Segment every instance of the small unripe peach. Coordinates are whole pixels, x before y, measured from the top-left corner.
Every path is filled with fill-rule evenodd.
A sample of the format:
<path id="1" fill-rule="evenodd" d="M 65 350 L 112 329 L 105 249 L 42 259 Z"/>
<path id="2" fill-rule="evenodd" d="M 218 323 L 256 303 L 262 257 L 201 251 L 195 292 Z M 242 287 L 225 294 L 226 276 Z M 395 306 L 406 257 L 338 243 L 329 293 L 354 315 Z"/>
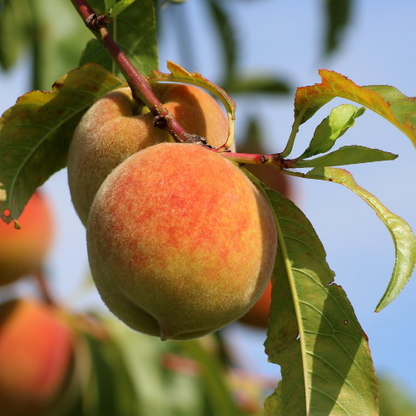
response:
<path id="1" fill-rule="evenodd" d="M 146 107 L 140 107 L 132 97 L 130 88 L 123 88 L 108 93 L 96 102 L 85 114 L 76 130 L 70 147 L 68 159 L 68 178 L 72 201 L 76 211 L 83 224 L 86 225 L 90 208 L 95 195 L 104 180 L 110 172 L 128 157 L 149 146 L 164 142 L 174 141 L 168 132 L 153 126 L 154 117 Z M 228 133 L 228 122 L 224 112 L 214 99 L 206 92 L 195 86 L 176 84 L 158 84 L 153 87 L 154 93 L 158 98 L 188 133 L 194 134 L 205 137 L 210 145 L 218 147 L 225 143 Z"/>
<path id="2" fill-rule="evenodd" d="M 277 243 L 275 226 L 271 209 L 262 194 L 236 166 L 218 154 L 199 145 L 164 143 L 148 148 L 132 156 L 116 168 L 106 179 L 97 194 L 91 209 L 87 230 L 87 247 L 92 275 L 102 298 L 112 312 L 133 329 L 150 335 L 181 340 L 203 336 L 239 318 L 249 310 L 264 291 L 272 273 Z"/>
<path id="3" fill-rule="evenodd" d="M 53 308 L 33 300 L 25 300 L 21 299 L 10 301 L 0 305 L 0 415 L 9 416 L 39 416 L 47 415 L 62 387 L 70 366 L 72 351 L 72 333 Z"/>
<path id="4" fill-rule="evenodd" d="M 29 275 L 37 271 L 44 261 L 52 240 L 53 234 L 53 223 L 51 210 L 47 199 L 38 190 L 31 198 L 25 208 L 18 220 L 21 228 L 16 230 L 13 223 L 7 224 L 0 219 L 0 286 L 11 283 L 22 277 Z"/>

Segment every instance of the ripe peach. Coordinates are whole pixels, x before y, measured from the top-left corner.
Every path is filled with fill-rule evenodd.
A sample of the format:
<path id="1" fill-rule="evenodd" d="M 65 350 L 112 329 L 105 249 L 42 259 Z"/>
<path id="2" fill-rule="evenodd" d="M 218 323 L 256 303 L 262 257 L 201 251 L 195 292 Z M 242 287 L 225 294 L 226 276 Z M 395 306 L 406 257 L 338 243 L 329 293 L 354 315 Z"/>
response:
<path id="1" fill-rule="evenodd" d="M 277 241 L 274 221 L 270 207 L 261 193 L 237 167 L 218 154 L 199 145 L 170 143 L 163 143 L 148 148 L 132 156 L 116 168 L 106 179 L 97 194 L 91 209 L 87 230 L 87 245 L 91 271 L 101 297 L 112 312 L 133 329 L 151 335 L 180 340 L 202 336 L 222 327 L 244 315 L 258 299 L 266 287 L 273 269 Z"/>
<path id="2" fill-rule="evenodd" d="M 35 416 L 46 415 L 61 389 L 70 365 L 72 350 L 72 334 L 70 330 L 58 316 L 54 309 L 36 301 L 19 299 L 0 304 L 0 414 L 6 416 Z"/>
<path id="3" fill-rule="evenodd" d="M 100 186 L 109 173 L 129 156 L 149 146 L 159 143 L 173 141 L 172 137 L 165 131 L 153 126 L 153 116 L 146 107 L 140 107 L 132 97 L 130 88 L 123 88 L 111 92 L 100 99 L 87 111 L 76 130 L 70 147 L 68 159 L 68 178 L 73 204 L 83 224 L 86 225 L 89 212 L 93 199 Z M 214 99 L 208 93 L 197 87 L 178 84 L 159 84 L 154 87 L 154 93 L 185 129 L 187 132 L 205 137 L 209 144 L 218 147 L 226 142 L 228 131 L 228 123 L 224 112 Z"/>
<path id="4" fill-rule="evenodd" d="M 22 277 L 26 276 L 36 271 L 42 264 L 44 260 L 51 243 L 53 235 L 53 225 L 51 209 L 46 198 L 38 190 L 30 199 L 19 219 L 20 230 L 15 229 L 13 223 L 7 224 L 0 219 L 0 286 L 11 283 Z"/>

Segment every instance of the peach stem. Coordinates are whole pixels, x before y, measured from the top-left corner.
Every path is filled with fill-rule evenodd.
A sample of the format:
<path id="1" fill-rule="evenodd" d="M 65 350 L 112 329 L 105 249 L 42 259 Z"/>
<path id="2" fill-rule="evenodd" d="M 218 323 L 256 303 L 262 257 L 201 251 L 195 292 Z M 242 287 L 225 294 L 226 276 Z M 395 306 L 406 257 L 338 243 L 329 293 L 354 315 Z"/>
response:
<path id="1" fill-rule="evenodd" d="M 102 44 L 115 62 L 126 79 L 132 91 L 133 96 L 137 102 L 144 103 L 155 117 L 154 122 L 155 126 L 168 131 L 177 142 L 202 141 L 204 144 L 204 139 L 187 133 L 185 130 L 176 120 L 157 98 L 154 94 L 148 81 L 132 64 L 128 58 L 121 50 L 109 33 L 105 27 L 101 27 L 101 24 L 105 24 L 109 22 L 102 16 L 97 16 L 86 0 L 71 0 L 74 6 L 90 30 Z"/>
<path id="2" fill-rule="evenodd" d="M 35 271 L 34 277 L 35 277 L 38 287 L 46 303 L 50 305 L 56 305 L 56 303 L 51 293 L 49 286 L 47 282 L 46 276 L 41 267 L 39 267 L 39 269 Z"/>

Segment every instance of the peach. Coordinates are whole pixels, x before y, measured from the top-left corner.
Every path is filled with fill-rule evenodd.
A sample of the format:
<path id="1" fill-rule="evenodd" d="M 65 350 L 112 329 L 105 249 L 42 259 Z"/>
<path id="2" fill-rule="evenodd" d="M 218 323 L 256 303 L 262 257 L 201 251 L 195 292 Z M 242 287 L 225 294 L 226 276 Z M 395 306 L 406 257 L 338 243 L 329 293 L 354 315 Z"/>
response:
<path id="1" fill-rule="evenodd" d="M 42 264 L 49 249 L 52 241 L 53 233 L 53 223 L 51 209 L 49 203 L 42 193 L 37 191 L 30 199 L 19 219 L 20 229 L 15 229 L 13 223 L 7 224 L 0 220 L 0 286 L 8 284 L 13 282 L 20 278 L 35 272 Z"/>
<path id="2" fill-rule="evenodd" d="M 199 145 L 191 144 L 162 143 L 138 152 L 119 165 L 104 181 L 93 202 L 87 228 L 87 248 L 92 275 L 102 298 L 110 310 L 130 327 L 140 332 L 166 339 L 184 340 L 203 336 L 224 326 L 244 315 L 254 304 L 266 288 L 273 269 L 277 243 L 275 226 L 271 209 L 262 194 L 236 166 L 218 154 Z"/>
<path id="3" fill-rule="evenodd" d="M 54 309 L 37 301 L 20 299 L 7 302 L 0 305 L 0 415 L 11 416 L 35 416 L 46 415 L 48 410 L 53 404 L 62 387 L 70 365 L 72 353 L 72 333 Z"/>
<path id="4" fill-rule="evenodd" d="M 153 126 L 153 116 L 146 107 L 140 107 L 132 97 L 130 88 L 123 88 L 111 92 L 100 99 L 87 111 L 76 130 L 70 147 L 68 159 L 68 180 L 74 207 L 83 224 L 86 225 L 89 212 L 93 199 L 100 186 L 109 173 L 129 156 L 149 146 L 159 143 L 173 141 L 172 137 L 165 131 Z M 218 147 L 226 142 L 228 131 L 228 123 L 224 112 L 214 99 L 208 93 L 197 87 L 178 84 L 158 84 L 153 88 L 156 95 L 159 99 L 185 129 L 189 133 L 195 134 L 205 137 L 210 145 Z"/>

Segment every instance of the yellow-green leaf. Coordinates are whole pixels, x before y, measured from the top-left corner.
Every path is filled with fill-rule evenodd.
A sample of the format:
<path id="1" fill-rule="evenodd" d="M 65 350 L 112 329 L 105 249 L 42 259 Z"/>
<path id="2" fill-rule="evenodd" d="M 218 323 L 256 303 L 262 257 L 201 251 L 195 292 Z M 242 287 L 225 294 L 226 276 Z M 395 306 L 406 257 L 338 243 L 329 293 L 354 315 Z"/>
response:
<path id="1" fill-rule="evenodd" d="M 327 415 L 348 416 L 355 415 L 378 416 L 378 399 L 377 384 L 367 338 L 360 325 L 342 287 L 333 283 L 334 274 L 327 264 L 325 251 L 311 224 L 297 206 L 278 193 L 265 188 L 265 193 L 275 214 L 279 244 L 275 267 L 272 277 L 272 301 L 267 338 L 265 345 L 269 360 L 281 366 L 282 379 L 274 393 L 267 398 L 265 405 L 265 416 L 281 416 L 294 415 L 298 416 Z"/>
<path id="2" fill-rule="evenodd" d="M 347 171 L 342 169 L 325 167 L 326 168 L 315 168 L 306 174 L 306 178 L 311 178 L 325 180 L 338 183 L 346 187 L 362 198 L 370 207 L 374 209 L 378 216 L 383 222 L 389 231 L 393 239 L 396 259 L 392 275 L 387 288 L 376 308 L 377 313 L 394 300 L 406 284 L 412 275 L 416 260 L 416 239 L 409 225 L 403 219 L 392 213 L 374 196 L 356 183 L 352 175 Z"/>
<path id="3" fill-rule="evenodd" d="M 319 72 L 322 79 L 322 83 L 304 87 L 298 88 L 295 97 L 295 118 L 301 117 L 299 124 L 302 124 L 315 114 L 316 111 L 335 97 L 341 97 L 358 103 L 370 109 L 385 118 L 398 128 L 410 138 L 416 147 L 416 99 L 407 97 L 394 88 L 387 86 L 373 86 L 365 87 L 359 86 L 344 76 L 333 71 L 325 70 L 320 70 Z"/>

